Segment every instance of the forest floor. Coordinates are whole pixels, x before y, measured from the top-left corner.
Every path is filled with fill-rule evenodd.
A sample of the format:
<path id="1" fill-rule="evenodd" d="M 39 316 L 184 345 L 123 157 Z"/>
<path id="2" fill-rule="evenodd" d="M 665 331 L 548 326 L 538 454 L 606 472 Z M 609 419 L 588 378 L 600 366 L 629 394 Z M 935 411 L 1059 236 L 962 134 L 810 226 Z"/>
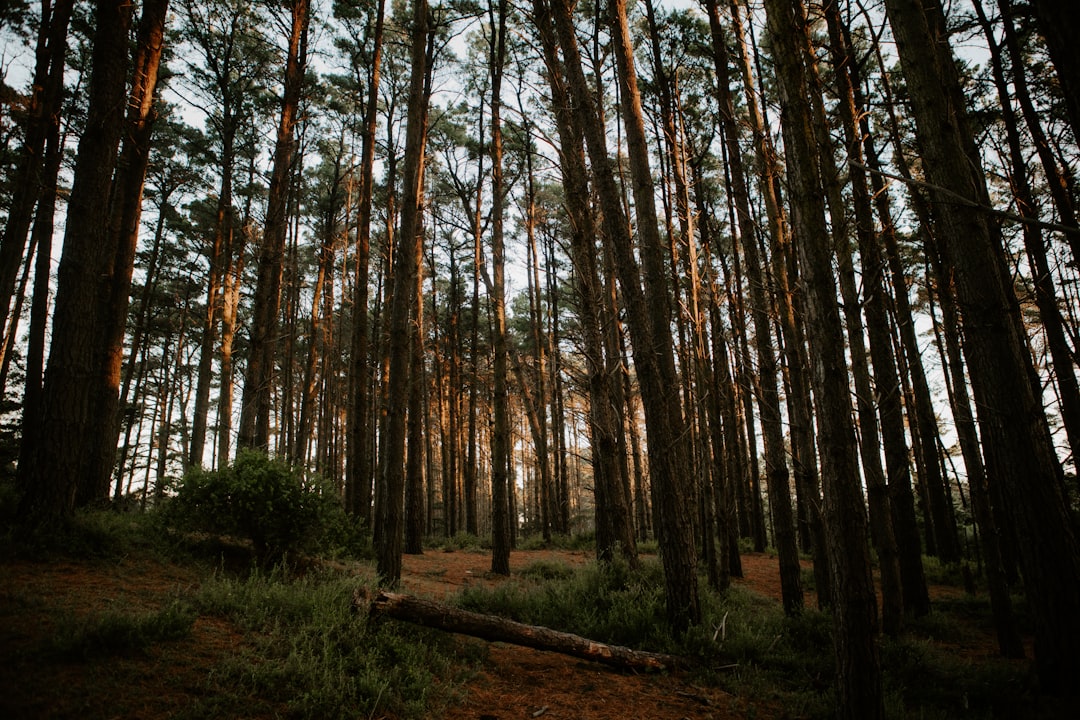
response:
<path id="1" fill-rule="evenodd" d="M 80 561 L 67 558 L 32 561 L 0 558 L 0 718 L 138 718 L 147 720 L 185 715 L 185 708 L 207 693 L 207 677 L 243 647 L 252 648 L 250 633 L 220 617 L 200 614 L 187 632 L 168 642 L 156 642 L 136 652 L 73 659 L 39 651 L 64 630 L 65 618 L 77 618 L 114 611 L 157 610 L 187 593 L 195 592 L 207 577 L 207 567 L 178 561 L 164 561 L 150 553 L 133 552 L 117 559 Z M 698 684 L 688 675 L 633 674 L 560 655 L 495 643 L 487 647 L 477 670 L 469 676 L 460 703 L 452 704 L 441 716 L 450 720 L 501 720 L 537 718 L 576 718 L 585 720 L 783 718 L 796 717 L 776 696 L 752 697 Z M 443 599 L 466 587 L 504 582 L 488 574 L 490 556 L 482 552 L 438 550 L 404 558 L 403 591 L 421 596 Z M 744 577 L 735 582 L 780 602 L 779 572 L 776 559 L 763 553 L 743 556 Z M 510 560 L 513 574 L 538 561 L 554 561 L 580 567 L 592 559 L 588 553 L 546 550 L 513 552 Z M 950 651 L 978 663 L 995 655 L 994 637 L 983 630 Z M 934 586 L 935 597 L 964 594 L 961 588 Z M 356 565 L 357 576 L 373 573 L 370 565 Z M 266 716 L 253 708 L 252 718 Z"/>

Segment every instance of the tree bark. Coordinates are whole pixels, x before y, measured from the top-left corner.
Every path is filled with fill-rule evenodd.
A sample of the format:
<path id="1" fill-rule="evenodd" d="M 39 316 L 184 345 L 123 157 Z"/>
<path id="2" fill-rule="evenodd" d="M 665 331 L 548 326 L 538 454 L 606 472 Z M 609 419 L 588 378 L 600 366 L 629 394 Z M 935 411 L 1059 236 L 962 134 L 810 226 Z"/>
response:
<path id="1" fill-rule="evenodd" d="M 409 330 L 410 308 L 416 297 L 415 285 L 422 256 L 423 237 L 421 231 L 424 165 L 428 109 L 425 89 L 428 66 L 427 52 L 429 25 L 427 0 L 412 0 L 411 63 L 400 220 L 388 324 L 389 360 L 386 394 L 388 400 L 383 455 L 380 459 L 380 496 L 376 505 L 376 533 L 377 573 L 382 583 L 392 586 L 400 583 L 403 523 L 406 401 L 409 383 Z"/>
<path id="2" fill-rule="evenodd" d="M 50 137 L 59 137 L 63 96 L 63 78 L 66 60 L 68 27 L 74 4 L 73 0 L 58 0 L 54 3 L 42 2 L 43 13 L 39 23 L 34 72 L 24 128 L 24 138 L 12 186 L 12 194 L 0 246 L 0 322 L 6 335 L 14 335 L 15 318 L 8 318 L 20 264 L 26 249 L 27 236 L 34 218 L 34 212 L 43 192 L 55 192 L 56 178 L 49 179 L 47 146 Z M 0 349 L 6 355 L 4 342 Z"/>
<path id="3" fill-rule="evenodd" d="M 856 439 L 851 414 L 843 331 L 832 273 L 832 261 L 812 112 L 806 97 L 811 88 L 800 50 L 807 38 L 803 4 L 795 0 L 766 0 L 765 5 L 779 83 L 783 132 L 794 221 L 803 278 L 806 286 L 807 332 L 810 342 L 824 491 L 824 509 L 832 586 L 839 717 L 853 720 L 884 717 L 883 689 L 877 644 L 878 618 L 867 544 L 866 518 L 859 476 Z"/>
<path id="4" fill-rule="evenodd" d="M 511 448 L 508 389 L 508 355 L 505 302 L 504 193 L 502 147 L 501 90 L 506 49 L 506 15 L 508 8 L 506 0 L 489 0 L 488 11 L 492 34 L 490 40 L 491 112 L 492 208 L 491 215 L 493 288 L 490 300 L 493 316 L 493 411 L 494 419 L 491 442 L 492 466 L 492 573 L 508 576 L 512 533 L 509 503 L 512 490 L 509 474 Z"/>
<path id="5" fill-rule="evenodd" d="M 1070 10 L 1071 4 L 1060 0 L 1032 0 L 1039 27 L 1046 41 L 1047 48 L 1059 79 L 1075 137 L 1080 139 L 1080 25 L 1076 24 L 1075 9 Z"/>
<path id="6" fill-rule="evenodd" d="M 750 213 L 749 198 L 729 83 L 727 39 L 715 0 L 705 0 L 704 5 L 709 17 L 721 123 L 725 140 L 740 239 L 745 258 L 757 355 L 759 403 L 766 464 L 766 480 L 769 493 L 776 545 L 779 558 L 782 595 L 785 612 L 790 615 L 800 612 L 803 607 L 799 553 L 790 503 L 790 478 L 783 435 L 781 408 L 778 390 L 779 366 L 772 337 L 772 324 L 769 317 L 771 303 L 767 298 L 762 259 L 758 250 L 754 217 Z"/>
<path id="7" fill-rule="evenodd" d="M 96 20 L 87 122 L 80 143 L 68 209 L 63 253 L 59 270 L 49 360 L 44 377 L 38 427 L 32 463 L 18 468 L 27 490 L 19 512 L 28 524 L 46 524 L 67 518 L 74 509 L 77 490 L 93 483 L 86 460 L 98 451 L 88 443 L 96 422 L 94 397 L 98 337 L 103 328 L 97 307 L 99 299 L 111 290 L 106 273 L 111 257 L 109 250 L 109 197 L 123 124 L 126 82 L 129 60 L 127 47 L 132 5 L 116 0 L 101 0 L 96 7 Z"/>
<path id="8" fill-rule="evenodd" d="M 135 50 L 133 82 L 128 101 L 128 111 L 112 201 L 112 220 L 109 230 L 110 248 L 115 254 L 107 271 L 110 277 L 108 294 L 100 299 L 98 311 L 101 321 L 97 362 L 99 367 L 94 390 L 98 422 L 93 429 L 94 436 L 86 441 L 96 450 L 91 457 L 87 484 L 80 488 L 76 503 L 80 505 L 107 498 L 120 429 L 119 392 L 123 355 L 123 347 L 142 208 L 143 192 L 148 165 L 152 130 L 156 114 L 153 108 L 155 90 L 163 47 L 169 0 L 149 0 L 143 3 Z"/>
<path id="9" fill-rule="evenodd" d="M 371 475 L 371 446 L 369 416 L 371 374 L 369 368 L 369 297 L 370 241 L 374 184 L 373 175 L 384 25 L 385 0 L 378 0 L 374 21 L 371 61 L 368 79 L 368 94 L 365 102 L 360 167 L 359 205 L 357 218 L 354 296 L 352 306 L 352 331 L 349 362 L 349 374 L 352 390 L 349 396 L 345 504 L 347 512 L 356 515 L 369 526 L 371 521 L 372 480 Z"/>
<path id="10" fill-rule="evenodd" d="M 353 607 L 359 610 L 367 607 L 369 616 L 376 619 L 384 616 L 411 623 L 497 642 L 504 642 L 546 651 L 551 651 L 605 664 L 622 669 L 641 671 L 671 671 L 688 665 L 684 658 L 658 653 L 647 652 L 598 642 L 576 635 L 544 627 L 524 624 L 496 616 L 466 611 L 441 603 L 398 593 L 380 592 L 369 601 L 361 590 L 354 594 Z"/>
<path id="11" fill-rule="evenodd" d="M 269 434 L 274 366 L 278 340 L 278 319 L 288 222 L 287 211 L 291 169 L 295 152 L 294 130 L 300 120 L 299 107 L 307 61 L 307 40 L 310 7 L 309 0 L 290 0 L 291 20 L 282 99 L 268 195 L 266 220 L 259 255 L 257 284 L 255 290 L 250 334 L 248 363 L 245 376 L 238 441 L 238 446 L 269 450 Z"/>
<path id="12" fill-rule="evenodd" d="M 1076 693 L 1074 679 L 1080 675 L 1080 662 L 1074 650 L 1080 642 L 1080 618 L 1074 610 L 1080 606 L 1080 548 L 1065 498 L 1062 468 L 1054 452 L 1043 407 L 1030 381 L 1032 369 L 1017 301 L 1011 287 L 1000 235 L 990 216 L 977 208 L 989 206 L 989 197 L 958 90 L 950 45 L 921 0 L 886 0 L 886 6 L 914 110 L 918 138 L 929 183 L 971 200 L 972 204 L 953 202 L 939 190 L 931 190 L 941 227 L 942 253 L 955 270 L 956 288 L 964 330 L 964 348 L 972 384 L 990 481 L 999 484 L 1006 510 L 1014 524 L 1021 563 L 1035 627 L 1037 671 L 1046 690 L 1065 694 Z M 926 48 L 941 48 L 928 54 Z"/>

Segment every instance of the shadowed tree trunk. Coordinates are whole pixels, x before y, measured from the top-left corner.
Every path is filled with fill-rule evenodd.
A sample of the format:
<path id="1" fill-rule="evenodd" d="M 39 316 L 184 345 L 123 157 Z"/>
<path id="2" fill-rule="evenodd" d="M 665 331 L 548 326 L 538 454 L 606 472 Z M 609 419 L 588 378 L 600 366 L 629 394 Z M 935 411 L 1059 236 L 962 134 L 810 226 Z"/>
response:
<path id="1" fill-rule="evenodd" d="M 12 187 L 3 234 L 0 238 L 0 322 L 6 340 L 0 346 L 3 362 L 7 362 L 8 336 L 14 336 L 17 316 L 8 317 L 19 268 L 26 249 L 27 239 L 34 217 L 35 206 L 42 201 L 42 193 L 55 192 L 56 178 L 48 169 L 47 144 L 59 137 L 63 96 L 63 78 L 66 60 L 68 28 L 74 0 L 58 0 L 54 3 L 45 0 L 42 4 L 42 16 L 39 21 L 35 64 L 30 96 L 27 102 L 23 141 Z M 1 393 L 6 383 L 0 383 Z"/>
<path id="2" fill-rule="evenodd" d="M 812 90 L 800 51 L 807 39 L 803 5 L 795 0 L 765 0 L 768 25 L 779 82 L 781 118 L 788 168 L 788 178 L 802 275 L 806 285 L 807 333 L 809 338 L 824 491 L 824 509 L 832 589 L 839 717 L 854 720 L 884 717 L 883 689 L 877 643 L 878 625 L 876 599 L 871 575 L 864 504 L 860 484 L 855 431 L 852 420 L 843 331 L 832 272 L 832 262 L 813 116 L 806 94 Z"/>
<path id="3" fill-rule="evenodd" d="M 410 307 L 415 301 L 419 266 L 422 260 L 421 218 L 423 197 L 424 156 L 427 134 L 427 113 L 426 77 L 429 71 L 427 51 L 429 27 L 427 0 L 413 0 L 410 50 L 411 70 L 405 143 L 399 240 L 394 256 L 395 265 L 388 321 L 389 363 L 386 392 L 387 400 L 385 437 L 383 443 L 384 456 L 380 458 L 380 489 L 376 499 L 374 536 L 377 558 L 377 573 L 380 583 L 395 587 L 400 581 L 404 524 L 403 520 L 406 404 L 409 384 Z"/>
<path id="4" fill-rule="evenodd" d="M 779 379 L 779 364 L 772 339 L 771 304 L 766 295 L 766 284 L 754 226 L 756 222 L 750 211 L 749 197 L 729 82 L 729 56 L 726 36 L 715 0 L 704 0 L 704 7 L 709 17 L 721 123 L 724 134 L 741 245 L 745 254 L 750 300 L 750 312 L 753 323 L 757 357 L 759 400 L 766 466 L 766 480 L 770 498 L 776 546 L 780 562 L 780 573 L 784 610 L 790 615 L 800 612 L 803 607 L 800 563 L 794 523 L 789 502 L 783 501 L 790 497 L 790 478 L 784 441 L 778 385 Z"/>
<path id="5" fill-rule="evenodd" d="M 573 120 L 564 74 L 557 52 L 557 46 L 548 5 L 540 2 L 533 5 L 547 69 L 547 75 L 561 148 L 560 157 L 565 198 L 571 220 L 571 255 L 574 265 L 589 392 L 589 421 L 594 484 L 598 559 L 612 559 L 618 547 L 632 562 L 636 557 L 636 544 L 630 508 L 623 497 L 622 478 L 627 477 L 626 456 L 620 453 L 619 428 L 621 417 L 616 410 L 616 392 L 621 398 L 621 375 L 605 353 L 602 329 L 603 305 L 603 288 L 597 263 L 597 249 L 594 239 L 597 232 L 593 211 L 589 204 L 590 192 L 582 137 Z"/>
<path id="6" fill-rule="evenodd" d="M 360 180 L 356 240 L 355 275 L 349 373 L 352 390 L 349 400 L 345 503 L 347 512 L 358 515 L 367 526 L 371 524 L 372 481 L 371 476 L 371 447 L 369 416 L 371 374 L 369 368 L 369 324 L 368 320 L 370 245 L 374 165 L 385 8 L 385 0 L 379 0 L 375 13 L 367 97 L 365 102 L 359 175 Z"/>
<path id="7" fill-rule="evenodd" d="M 1080 138 L 1080 24 L 1076 23 L 1075 8 L 1070 3 L 1059 0 L 1032 0 L 1031 2 L 1053 64 L 1056 70 L 1075 137 Z"/>
<path id="8" fill-rule="evenodd" d="M 508 400 L 508 356 L 505 303 L 504 210 L 505 189 L 503 179 L 501 110 L 501 90 L 506 49 L 506 0 L 493 0 L 487 5 L 491 28 L 489 66 L 491 76 L 491 121 L 492 207 L 491 213 L 493 282 L 491 302 L 493 317 L 493 409 L 494 421 L 491 440 L 492 472 L 492 573 L 509 576 L 509 559 L 511 547 L 511 518 L 509 505 L 512 489 L 509 473 L 511 446 Z"/>
<path id="9" fill-rule="evenodd" d="M 131 5 L 115 0 L 103 0 L 97 4 L 86 126 L 79 144 L 73 184 L 69 200 L 63 251 L 60 263 L 48 365 L 45 371 L 32 462 L 18 468 L 26 491 L 19 511 L 26 524 L 45 524 L 65 519 L 74 509 L 78 488 L 94 484 L 86 459 L 94 456 L 98 449 L 89 444 L 97 419 L 94 391 L 98 365 L 98 338 L 103 328 L 97 302 L 111 290 L 107 269 L 113 257 L 109 240 L 109 197 L 124 121 L 126 81 L 129 62 L 127 43 L 132 11 Z"/>
<path id="10" fill-rule="evenodd" d="M 941 227 L 942 253 L 955 270 L 956 289 L 963 327 L 963 339 L 990 481 L 999 485 L 1006 512 L 1013 521 L 1022 569 L 1035 628 L 1037 669 L 1044 688 L 1052 692 L 1075 693 L 1074 679 L 1080 674 L 1080 662 L 1074 648 L 1080 644 L 1080 616 L 1074 611 L 1080 604 L 1080 549 L 1064 495 L 1062 470 L 1053 448 L 1041 401 L 1033 392 L 1031 363 L 1017 300 L 1012 291 L 999 230 L 988 212 L 989 198 L 956 80 L 957 75 L 949 44 L 931 10 L 919 0 L 886 0 L 886 10 L 893 30 L 916 121 L 918 140 Z M 970 203 L 956 203 L 939 188 L 968 199 Z"/>
<path id="11" fill-rule="evenodd" d="M 882 590 L 882 628 L 885 633 L 894 636 L 899 633 L 904 609 L 899 557 L 885 472 L 881 461 L 882 445 L 885 453 L 902 453 L 902 462 L 907 462 L 906 447 L 892 447 L 903 440 L 903 428 L 890 428 L 892 434 L 880 435 L 874 400 L 887 392 L 892 394 L 899 412 L 897 386 L 883 276 L 884 267 L 874 226 L 871 196 L 865 173 L 860 167 L 863 160 L 857 121 L 858 115 L 850 71 L 855 62 L 846 43 L 837 7 L 833 5 L 825 9 L 839 101 L 838 105 L 848 154 L 856 237 L 862 264 L 863 301 L 873 372 L 873 388 L 863 348 L 863 330 L 853 275 L 842 274 L 845 310 L 848 315 L 848 332 L 861 436 L 860 448 L 867 488 L 871 537 L 878 555 Z M 841 244 L 840 240 L 841 270 L 851 266 L 850 253 Z M 891 422 L 903 420 L 897 416 Z"/>

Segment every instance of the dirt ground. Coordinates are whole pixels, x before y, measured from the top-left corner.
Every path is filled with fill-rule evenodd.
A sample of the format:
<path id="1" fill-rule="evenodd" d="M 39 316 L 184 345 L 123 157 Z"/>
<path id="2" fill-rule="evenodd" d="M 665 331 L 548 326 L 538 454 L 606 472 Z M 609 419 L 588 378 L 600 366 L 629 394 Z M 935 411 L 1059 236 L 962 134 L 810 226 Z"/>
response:
<path id="1" fill-rule="evenodd" d="M 555 718 L 591 720 L 678 720 L 693 718 L 717 720 L 783 717 L 783 713 L 761 706 L 750 709 L 746 701 L 714 688 L 696 687 L 678 675 L 630 674 L 596 664 L 557 654 L 501 644 L 492 645 L 484 668 L 470 685 L 464 703 L 451 709 L 445 716 L 446 720 L 517 720 L 521 718 Z M 485 573 L 491 563 L 487 555 L 457 552 L 404 557 L 403 585 L 407 592 L 437 596 L 477 584 L 495 584 Z M 511 574 L 540 560 L 557 560 L 576 567 L 589 561 L 588 554 L 559 551 L 522 551 L 511 554 Z M 770 558 L 763 556 L 753 559 L 754 575 L 762 580 L 761 591 L 779 598 L 778 569 L 775 589 L 768 584 Z"/>
<path id="2" fill-rule="evenodd" d="M 133 558 L 112 563 L 61 561 L 48 563 L 0 562 L 0 718 L 127 717 L 145 719 L 169 717 L 193 695 L 203 692 L 205 674 L 245 641 L 242 635 L 223 620 L 200 618 L 187 639 L 154 645 L 142 657 L 109 659 L 122 667 L 114 688 L 81 676 L 89 665 L 75 663 L 50 666 L 48 673 L 22 665 L 20 650 L 41 641 L 58 606 L 74 617 L 111 608 L 156 608 L 199 583 L 200 575 L 194 568 L 156 564 Z M 789 717 L 784 708 L 730 695 L 719 689 L 697 686 L 682 675 L 632 674 L 556 654 L 494 643 L 483 666 L 469 684 L 464 701 L 444 714 L 445 720 L 510 720 L 544 718 L 591 720 L 776 719 Z M 491 560 L 486 553 L 433 551 L 404 558 L 403 591 L 433 598 L 444 597 L 470 585 L 498 583 L 487 572 Z M 769 596 L 780 599 L 779 575 L 776 558 L 753 554 L 743 557 L 745 578 L 735 580 Z M 573 566 L 589 562 L 587 554 L 561 551 L 522 551 L 511 554 L 512 572 L 541 560 L 557 560 Z M 110 697 L 124 696 L 126 710 L 111 716 Z M 993 651 L 991 638 L 987 648 L 964 648 L 973 655 Z"/>

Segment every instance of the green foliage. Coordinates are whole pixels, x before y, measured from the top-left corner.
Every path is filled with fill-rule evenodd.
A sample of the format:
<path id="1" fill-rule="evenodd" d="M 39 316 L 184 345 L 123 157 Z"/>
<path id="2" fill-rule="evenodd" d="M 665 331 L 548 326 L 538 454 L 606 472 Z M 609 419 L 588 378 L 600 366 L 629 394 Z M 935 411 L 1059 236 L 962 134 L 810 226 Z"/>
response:
<path id="1" fill-rule="evenodd" d="M 288 554 L 318 549 L 333 541 L 348 544 L 355 542 L 348 530 L 348 521 L 335 494 L 316 480 L 305 479 L 300 472 L 285 463 L 253 450 L 241 450 L 231 466 L 213 472 L 197 469 L 187 472 L 177 489 L 176 497 L 168 504 L 167 517 L 177 527 L 251 539 L 258 557 L 278 561 Z"/>
<path id="2" fill-rule="evenodd" d="M 575 534 L 553 534 L 549 540 L 545 540 L 542 535 L 531 535 L 519 541 L 516 549 L 527 551 L 534 550 L 551 550 L 584 551 L 595 549 L 595 532 L 590 532 Z"/>
<path id="3" fill-rule="evenodd" d="M 962 563 L 942 563 L 937 557 L 923 555 L 922 562 L 927 583 L 931 585 L 945 585 L 959 587 L 964 587 L 963 568 Z"/>
<path id="4" fill-rule="evenodd" d="M 192 715 L 203 717 L 249 711 L 244 705 L 251 696 L 286 709 L 289 717 L 310 718 L 374 717 L 378 716 L 429 717 L 454 697 L 464 669 L 451 636 L 397 624 L 370 624 L 365 615 L 351 611 L 352 594 L 357 585 L 355 578 L 342 574 L 318 573 L 297 579 L 281 569 L 240 579 L 219 575 L 203 585 L 193 601 L 201 612 L 225 617 L 255 641 L 244 646 L 214 673 L 214 697 Z"/>
<path id="5" fill-rule="evenodd" d="M 554 579 L 539 581 L 548 570 L 531 571 L 515 580 L 490 589 L 478 587 L 468 588 L 460 595 L 459 604 L 466 609 L 495 614 L 522 622 L 556 628 L 603 642 L 665 652 L 672 650 L 672 643 L 664 616 L 662 572 L 658 562 L 645 562 L 640 569 L 634 570 L 623 560 L 608 563 L 591 563 L 581 570 L 568 574 L 553 570 Z"/>
<path id="6" fill-rule="evenodd" d="M 490 551 L 491 545 L 490 537 L 481 537 L 462 531 L 460 531 L 451 537 L 447 538 L 437 538 L 430 541 L 430 547 L 434 549 L 441 549 L 446 552 L 462 551 L 480 553 Z"/>
<path id="7" fill-rule="evenodd" d="M 65 660 L 88 660 L 140 651 L 157 642 L 181 639 L 189 636 L 195 619 L 193 608 L 187 603 L 177 600 L 157 611 L 136 613 L 115 609 L 87 618 L 68 618 L 61 622 L 50 642 L 51 653 Z"/>
<path id="8" fill-rule="evenodd" d="M 518 573 L 520 577 L 535 580 L 562 580 L 567 579 L 573 576 L 574 571 L 570 566 L 563 562 L 554 560 L 538 560 L 529 564 Z"/>
<path id="9" fill-rule="evenodd" d="M 884 677 L 886 695 L 890 703 L 902 709 L 896 716 L 947 720 L 956 717 L 981 718 L 1044 718 L 1063 717 L 1050 699 L 1037 697 L 1033 679 L 1014 662 L 1001 658 L 982 658 L 976 665 L 962 653 L 945 652 L 931 642 L 911 637 L 884 641 L 882 648 L 882 665 L 887 669 Z"/>
<path id="10" fill-rule="evenodd" d="M 100 560 L 113 560 L 123 558 L 135 548 L 151 548 L 162 556 L 175 557 L 178 549 L 161 525 L 159 516 L 155 513 L 121 512 L 111 507 L 96 507 L 77 510 L 73 516 L 60 525 L 28 529 L 12 525 L 4 527 L 10 538 L 10 543 L 0 543 L 6 552 L 26 559 L 47 560 L 58 557 Z"/>

